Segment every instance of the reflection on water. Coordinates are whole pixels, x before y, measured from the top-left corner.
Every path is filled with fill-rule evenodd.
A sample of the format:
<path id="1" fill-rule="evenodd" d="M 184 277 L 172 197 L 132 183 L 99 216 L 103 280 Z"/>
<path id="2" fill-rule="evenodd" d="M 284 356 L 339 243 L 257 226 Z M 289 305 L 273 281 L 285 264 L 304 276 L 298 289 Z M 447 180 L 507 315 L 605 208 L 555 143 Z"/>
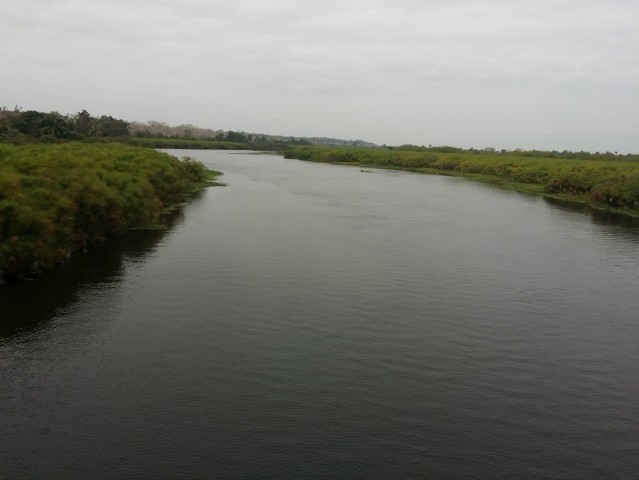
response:
<path id="1" fill-rule="evenodd" d="M 636 233 L 639 229 L 639 217 L 634 217 L 610 211 L 591 208 L 586 205 L 582 205 L 566 200 L 544 197 L 544 200 L 549 204 L 562 209 L 569 211 L 581 212 L 590 216 L 594 224 L 608 226 L 619 227 L 617 230 L 621 233 L 627 232 Z"/>
<path id="2" fill-rule="evenodd" d="M 149 230 L 131 231 L 111 238 L 102 245 L 92 247 L 73 256 L 69 261 L 30 280 L 17 280 L 0 290 L 0 346 L 3 338 L 9 338 L 15 335 L 24 335 L 43 326 L 42 324 L 54 317 L 81 296 L 83 292 L 96 288 L 105 288 L 118 282 L 127 262 L 143 261 L 146 257 L 152 254 L 154 248 L 168 232 L 180 225 L 183 220 L 183 213 L 180 208 L 165 216 L 164 221 L 167 228 L 163 230 Z M 193 201 L 198 201 L 199 195 Z"/>

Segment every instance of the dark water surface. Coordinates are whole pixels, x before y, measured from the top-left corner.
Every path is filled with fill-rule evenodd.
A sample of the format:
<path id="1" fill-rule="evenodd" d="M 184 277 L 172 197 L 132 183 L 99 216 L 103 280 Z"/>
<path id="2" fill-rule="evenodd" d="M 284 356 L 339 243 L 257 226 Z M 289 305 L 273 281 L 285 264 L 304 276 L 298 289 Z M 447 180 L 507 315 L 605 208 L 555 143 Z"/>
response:
<path id="1" fill-rule="evenodd" d="M 189 154 L 226 173 L 227 188 L 210 188 L 188 206 L 167 232 L 135 232 L 77 258 L 54 272 L 0 293 L 0 479 L 133 478 L 639 478 L 639 234 L 638 227 L 549 204 L 542 200 L 463 180 L 306 163 L 274 156 L 193 151 Z"/>

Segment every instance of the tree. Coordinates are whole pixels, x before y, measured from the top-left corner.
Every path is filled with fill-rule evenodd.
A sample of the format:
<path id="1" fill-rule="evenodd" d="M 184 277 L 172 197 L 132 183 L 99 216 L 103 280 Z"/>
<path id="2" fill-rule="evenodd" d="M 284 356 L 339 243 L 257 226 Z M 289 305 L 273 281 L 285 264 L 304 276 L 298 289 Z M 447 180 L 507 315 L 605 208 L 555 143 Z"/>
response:
<path id="1" fill-rule="evenodd" d="M 110 116 L 103 116 L 94 120 L 96 137 L 129 137 L 128 122 L 116 119 Z"/>
<path id="2" fill-rule="evenodd" d="M 238 132 L 228 131 L 224 136 L 224 140 L 231 142 L 234 142 L 243 143 L 247 142 L 247 138 L 246 135 Z"/>
<path id="3" fill-rule="evenodd" d="M 95 132 L 95 123 L 94 118 L 85 110 L 81 110 L 75 119 L 74 125 L 74 129 L 79 136 L 84 138 L 92 136 Z"/>

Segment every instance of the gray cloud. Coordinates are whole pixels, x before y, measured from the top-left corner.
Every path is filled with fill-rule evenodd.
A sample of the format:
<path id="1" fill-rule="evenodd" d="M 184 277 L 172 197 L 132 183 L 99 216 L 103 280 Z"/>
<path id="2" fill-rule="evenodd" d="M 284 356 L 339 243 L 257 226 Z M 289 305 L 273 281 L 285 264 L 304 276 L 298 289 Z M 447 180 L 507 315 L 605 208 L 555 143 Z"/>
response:
<path id="1" fill-rule="evenodd" d="M 639 151 L 637 108 L 639 101 L 639 6 L 635 1 L 541 0 L 534 2 L 492 0 L 368 1 L 349 0 L 306 3 L 283 0 L 221 2 L 198 0 L 171 1 L 131 0 L 73 1 L 5 0 L 0 6 L 0 104 L 70 113 L 85 108 L 95 114 L 108 114 L 134 120 L 159 120 L 171 123 L 193 123 L 205 127 L 300 135 L 321 135 L 367 139 L 381 143 L 447 144 L 474 146 Z"/>

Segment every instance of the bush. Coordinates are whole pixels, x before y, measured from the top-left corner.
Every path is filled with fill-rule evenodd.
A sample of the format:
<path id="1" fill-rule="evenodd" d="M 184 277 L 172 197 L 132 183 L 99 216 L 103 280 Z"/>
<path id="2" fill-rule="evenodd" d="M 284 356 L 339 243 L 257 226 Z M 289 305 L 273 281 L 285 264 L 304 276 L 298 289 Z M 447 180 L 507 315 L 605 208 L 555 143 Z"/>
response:
<path id="1" fill-rule="evenodd" d="M 110 235 L 130 228 L 159 223 L 163 209 L 169 204 L 180 200 L 184 194 L 207 179 L 207 170 L 200 162 L 181 161 L 169 155 L 152 150 L 115 144 L 88 144 L 70 143 L 59 145 L 33 145 L 21 147 L 0 145 L 0 278 L 39 271 L 67 258 L 71 252 L 88 244 L 99 242 Z"/>

